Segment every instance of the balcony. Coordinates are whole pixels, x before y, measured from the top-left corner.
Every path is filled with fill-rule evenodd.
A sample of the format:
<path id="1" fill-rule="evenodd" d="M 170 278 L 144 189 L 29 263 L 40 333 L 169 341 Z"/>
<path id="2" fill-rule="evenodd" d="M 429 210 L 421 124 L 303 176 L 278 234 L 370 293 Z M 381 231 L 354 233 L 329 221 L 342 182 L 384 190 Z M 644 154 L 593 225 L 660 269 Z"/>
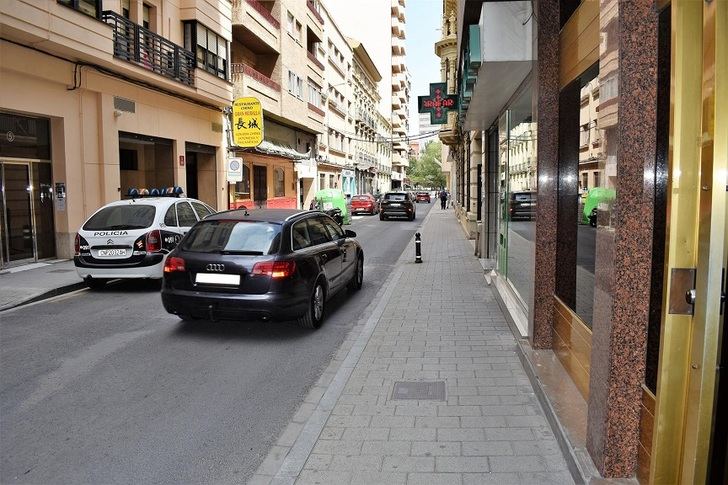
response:
<path id="1" fill-rule="evenodd" d="M 139 25 L 112 11 L 103 11 L 101 20 L 110 25 L 113 31 L 113 49 L 114 57 L 130 62 L 150 71 L 188 86 L 195 86 L 195 54 L 151 31 Z"/>
<path id="2" fill-rule="evenodd" d="M 265 7 L 263 3 L 257 0 L 234 0 L 232 14 L 233 36 L 248 48 L 257 54 L 269 54 L 273 52 L 280 53 L 280 21 L 273 16 L 272 12 Z"/>
<path id="3" fill-rule="evenodd" d="M 316 58 L 315 54 L 309 51 L 307 51 L 307 55 L 309 60 L 322 71 L 326 68 L 325 67 L 323 63 Z"/>
<path id="4" fill-rule="evenodd" d="M 307 5 L 310 11 L 320 24 L 322 27 L 324 24 L 324 20 L 323 18 L 316 8 L 316 6 L 313 0 L 307 0 Z"/>
<path id="5" fill-rule="evenodd" d="M 247 64 L 237 63 L 231 64 L 231 79 L 234 85 L 234 98 L 252 96 L 260 99 L 263 109 L 268 112 L 279 113 L 280 111 L 281 86 L 270 78 Z"/>

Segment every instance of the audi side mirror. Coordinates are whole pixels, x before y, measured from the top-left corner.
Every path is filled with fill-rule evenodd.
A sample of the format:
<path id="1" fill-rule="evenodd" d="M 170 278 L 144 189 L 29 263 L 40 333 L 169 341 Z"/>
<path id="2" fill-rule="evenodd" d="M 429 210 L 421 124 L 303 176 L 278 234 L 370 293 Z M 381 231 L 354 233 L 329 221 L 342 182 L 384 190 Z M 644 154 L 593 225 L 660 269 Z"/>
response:
<path id="1" fill-rule="evenodd" d="M 355 232 L 351 230 L 345 230 L 345 236 L 350 238 L 354 238 L 357 236 L 356 232 Z"/>

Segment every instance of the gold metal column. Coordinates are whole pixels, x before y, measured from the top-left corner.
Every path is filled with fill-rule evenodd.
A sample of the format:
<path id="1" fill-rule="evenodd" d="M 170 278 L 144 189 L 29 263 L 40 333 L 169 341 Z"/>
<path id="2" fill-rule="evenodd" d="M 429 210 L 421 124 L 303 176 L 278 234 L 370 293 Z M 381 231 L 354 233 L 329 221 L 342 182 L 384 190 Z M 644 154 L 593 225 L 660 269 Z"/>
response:
<path id="1" fill-rule="evenodd" d="M 672 43 L 669 190 L 664 307 L 650 483 L 705 483 L 714 415 L 714 400 L 720 328 L 720 298 L 722 270 L 725 266 L 726 224 L 726 187 L 728 175 L 728 78 L 728 3 L 724 0 L 673 0 L 672 5 Z M 694 290 L 694 304 L 686 306 L 686 291 Z"/>

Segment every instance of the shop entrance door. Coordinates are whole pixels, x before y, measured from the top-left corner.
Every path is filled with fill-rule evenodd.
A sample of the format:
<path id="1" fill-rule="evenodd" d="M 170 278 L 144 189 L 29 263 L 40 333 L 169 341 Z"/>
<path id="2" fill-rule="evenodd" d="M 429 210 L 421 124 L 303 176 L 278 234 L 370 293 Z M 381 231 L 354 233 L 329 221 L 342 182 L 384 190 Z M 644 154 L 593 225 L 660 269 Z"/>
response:
<path id="1" fill-rule="evenodd" d="M 254 197 L 254 202 L 256 206 L 261 208 L 265 206 L 267 202 L 267 166 L 262 166 L 254 165 L 253 169 Z"/>
<path id="2" fill-rule="evenodd" d="M 725 413 L 723 387 L 728 385 L 720 357 L 725 340 L 724 272 L 727 265 L 726 235 L 728 152 L 728 84 L 728 1 L 711 1 L 673 0 L 671 7 L 672 40 L 670 138 L 667 220 L 663 307 L 650 483 L 725 483 L 725 421 L 719 417 Z"/>
<path id="3" fill-rule="evenodd" d="M 55 241 L 53 219 L 53 208 L 50 164 L 41 162 L 18 162 L 0 159 L 0 266 L 17 265 L 55 256 Z"/>

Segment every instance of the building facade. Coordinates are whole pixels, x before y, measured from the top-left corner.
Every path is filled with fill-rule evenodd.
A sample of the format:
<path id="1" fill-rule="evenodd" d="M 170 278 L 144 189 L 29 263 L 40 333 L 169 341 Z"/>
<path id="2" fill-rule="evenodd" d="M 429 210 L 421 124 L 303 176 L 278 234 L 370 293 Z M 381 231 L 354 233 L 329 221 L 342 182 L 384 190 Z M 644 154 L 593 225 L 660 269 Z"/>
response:
<path id="1" fill-rule="evenodd" d="M 324 4 L 321 4 L 321 10 L 325 23 L 324 33 L 325 59 L 325 100 L 324 104 L 326 115 L 324 133 L 320 136 L 318 157 L 319 189 L 330 188 L 342 189 L 346 194 L 352 194 L 353 177 L 349 175 L 353 170 L 353 145 L 352 140 L 354 133 L 352 74 L 353 51 Z"/>
<path id="2" fill-rule="evenodd" d="M 391 89 L 392 111 L 391 120 L 393 140 L 393 156 L 392 161 L 393 171 L 398 174 L 397 186 L 401 187 L 409 163 L 407 138 L 409 134 L 409 105 L 411 86 L 411 81 L 406 62 L 406 31 L 405 0 L 391 0 L 392 51 L 391 64 Z"/>
<path id="3" fill-rule="evenodd" d="M 347 38 L 353 52 L 353 83 L 355 135 L 354 140 L 354 194 L 375 193 L 375 177 L 379 160 L 379 145 L 384 142 L 378 136 L 381 131 L 379 123 L 379 104 L 381 99 L 378 88 L 378 84 L 382 79 L 381 75 L 362 43 L 352 38 Z"/>
<path id="4" fill-rule="evenodd" d="M 222 111 L 231 101 L 229 44 L 232 39 L 231 2 L 187 2 L 185 9 L 168 0 L 137 1 L 20 0 L 0 5 L 0 28 L 4 34 L 0 44 L 0 77 L 3 87 L 0 93 L 0 121 L 4 135 L 0 144 L 0 174 L 4 197 L 0 203 L 0 260 L 2 266 L 74 256 L 74 235 L 84 220 L 100 206 L 123 197 L 130 187 L 158 188 L 176 185 L 184 187 L 188 196 L 196 197 L 219 209 L 227 207 L 227 188 L 224 171 L 225 154 Z"/>
<path id="5" fill-rule="evenodd" d="M 468 2 L 443 1 L 444 36 L 436 45 L 449 88 L 456 85 L 461 107 L 456 124 L 443 127 L 439 136 L 448 145 L 455 207 L 467 237 L 478 238 L 478 250 L 493 279 L 496 293 L 522 339 L 517 351 L 532 365 L 556 418 L 566 430 L 562 444 L 578 479 L 588 481 L 599 476 L 636 478 L 642 483 L 726 483 L 728 421 L 723 411 L 728 402 L 728 382 L 719 370 L 728 362 L 724 294 L 727 261 L 725 176 L 728 158 L 728 86 L 728 3 L 683 0 Z M 452 32 L 456 32 L 456 66 L 452 67 Z"/>
<path id="6" fill-rule="evenodd" d="M 257 148 L 237 148 L 231 143 L 230 154 L 243 158 L 243 181 L 230 184 L 229 206 L 285 208 L 308 207 L 317 186 L 316 159 L 318 147 L 317 137 L 324 133 L 325 114 L 322 93 L 324 78 L 326 53 L 322 44 L 325 24 L 318 1 L 302 2 L 294 0 L 257 1 L 234 0 L 232 11 L 232 79 L 235 98 L 251 96 L 260 99 L 264 115 L 264 141 Z"/>

